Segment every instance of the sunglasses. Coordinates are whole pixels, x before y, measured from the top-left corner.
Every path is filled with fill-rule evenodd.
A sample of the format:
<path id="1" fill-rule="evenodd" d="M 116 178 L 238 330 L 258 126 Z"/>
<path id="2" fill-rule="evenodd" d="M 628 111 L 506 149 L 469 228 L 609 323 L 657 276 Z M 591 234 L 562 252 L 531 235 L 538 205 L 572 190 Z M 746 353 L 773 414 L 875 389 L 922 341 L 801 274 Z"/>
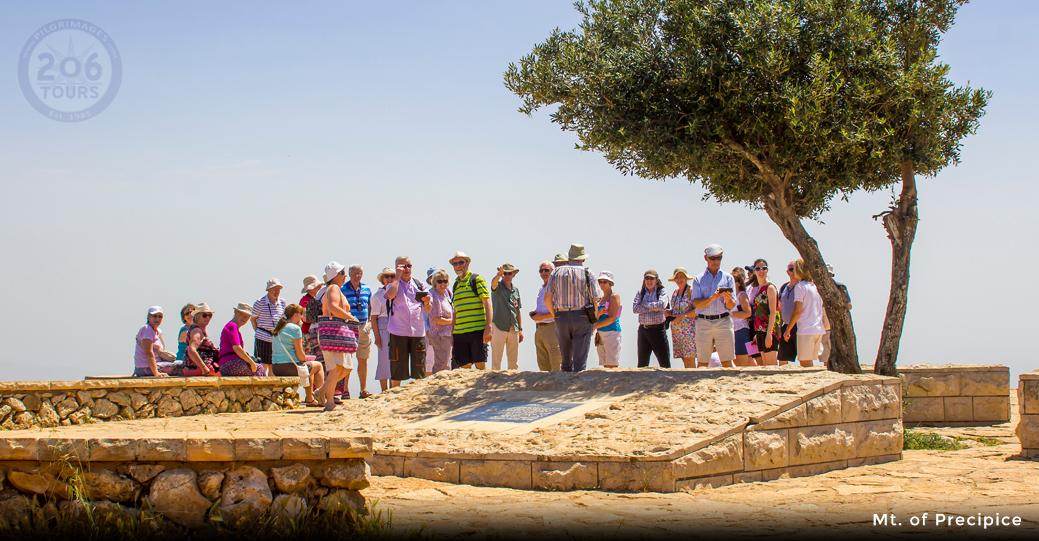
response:
<path id="1" fill-rule="evenodd" d="M 386 274 L 382 276 L 385 279 L 391 279 L 391 280 L 396 278 L 396 275 L 394 274 Z"/>
<path id="2" fill-rule="evenodd" d="M 795 270 L 795 268 L 793 267 L 789 267 L 785 270 L 787 270 L 787 272 L 794 272 Z"/>
<path id="3" fill-rule="evenodd" d="M 550 273 L 553 271 L 550 269 L 539 269 L 539 273 Z"/>
<path id="4" fill-rule="evenodd" d="M 512 272 L 504 272 L 503 275 L 506 276 L 512 276 L 516 274 L 515 271 L 510 271 Z"/>
<path id="5" fill-rule="evenodd" d="M 455 267 L 463 266 L 465 263 L 464 259 L 459 261 L 455 261 L 450 264 Z"/>
<path id="6" fill-rule="evenodd" d="M 213 316 L 213 314 L 209 313 L 208 313 L 201 314 L 201 317 L 206 318 L 212 318 Z"/>
<path id="7" fill-rule="evenodd" d="M 159 313 L 161 314 L 151 314 L 150 317 L 163 318 L 163 314 Z"/>
<path id="8" fill-rule="evenodd" d="M 722 260 L 723 256 L 709 256 L 708 259 L 712 261 L 718 261 Z"/>
<path id="9" fill-rule="evenodd" d="M 436 283 L 439 284 L 447 284 L 448 282 L 448 280 L 446 280 L 440 279 L 442 280 L 436 280 Z"/>
<path id="10" fill-rule="evenodd" d="M 753 268 L 756 271 L 767 271 L 769 267 L 765 266 L 757 266 Z"/>
<path id="11" fill-rule="evenodd" d="M 611 283 L 610 281 L 605 279 L 603 279 L 596 281 L 600 284 L 607 284 Z"/>
<path id="12" fill-rule="evenodd" d="M 402 265 L 403 268 L 412 268 L 412 264 L 405 264 L 407 265 Z"/>

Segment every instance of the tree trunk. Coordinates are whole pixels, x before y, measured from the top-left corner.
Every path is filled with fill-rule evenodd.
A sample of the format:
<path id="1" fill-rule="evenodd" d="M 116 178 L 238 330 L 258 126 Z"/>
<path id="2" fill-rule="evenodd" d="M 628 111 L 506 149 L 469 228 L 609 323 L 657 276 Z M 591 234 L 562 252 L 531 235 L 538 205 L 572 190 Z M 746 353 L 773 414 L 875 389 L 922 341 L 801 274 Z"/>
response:
<path id="1" fill-rule="evenodd" d="M 910 254 L 918 223 L 918 211 L 914 164 L 911 160 L 900 163 L 903 186 L 897 205 L 892 207 L 890 211 L 874 217 L 882 217 L 883 223 L 892 245 L 892 255 L 891 278 L 888 306 L 874 368 L 876 374 L 888 376 L 897 376 L 896 362 L 907 306 L 908 289 L 910 276 Z"/>
<path id="2" fill-rule="evenodd" d="M 847 306 L 846 298 L 826 269 L 824 260 L 816 242 L 807 232 L 793 208 L 785 199 L 783 192 L 762 195 L 764 207 L 769 216 L 780 228 L 786 238 L 791 242 L 805 262 L 822 299 L 831 327 L 831 337 L 832 351 L 830 359 L 832 365 L 837 372 L 849 374 L 861 374 L 852 319 Z"/>

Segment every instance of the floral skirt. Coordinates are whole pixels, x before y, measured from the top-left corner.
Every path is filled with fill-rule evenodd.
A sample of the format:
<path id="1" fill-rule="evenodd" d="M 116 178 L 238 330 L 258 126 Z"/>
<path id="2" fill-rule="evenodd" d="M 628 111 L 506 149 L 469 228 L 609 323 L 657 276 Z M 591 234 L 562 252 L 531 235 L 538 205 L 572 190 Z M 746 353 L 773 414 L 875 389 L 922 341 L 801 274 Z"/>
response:
<path id="1" fill-rule="evenodd" d="M 220 376 L 262 376 L 266 375 L 263 365 L 257 363 L 257 369 L 255 373 L 251 371 L 248 364 L 240 358 L 235 357 L 233 358 L 228 358 L 221 363 L 219 369 Z"/>
<path id="2" fill-rule="evenodd" d="M 695 318 L 685 318 L 683 319 L 674 321 L 671 325 L 673 354 L 673 358 L 687 358 L 696 356 L 695 335 Z"/>

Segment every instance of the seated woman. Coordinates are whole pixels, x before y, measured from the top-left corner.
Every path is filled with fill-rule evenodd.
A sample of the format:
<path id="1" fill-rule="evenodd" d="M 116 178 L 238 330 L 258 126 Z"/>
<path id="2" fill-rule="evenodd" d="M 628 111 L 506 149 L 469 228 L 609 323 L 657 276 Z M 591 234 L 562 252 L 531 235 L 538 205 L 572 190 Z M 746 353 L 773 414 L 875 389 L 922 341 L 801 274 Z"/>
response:
<path id="1" fill-rule="evenodd" d="M 185 368 L 182 373 L 186 376 L 219 376 L 217 358 L 219 351 L 209 338 L 207 332 L 207 328 L 213 317 L 213 312 L 204 301 L 196 307 L 192 316 L 193 323 L 187 330 L 188 340 L 185 355 Z"/>
<path id="2" fill-rule="evenodd" d="M 297 365 L 306 366 L 309 377 L 309 382 L 305 387 L 307 406 L 323 406 L 323 400 L 316 401 L 312 389 L 319 388 L 324 382 L 323 365 L 315 360 L 308 360 L 303 349 L 303 336 L 300 324 L 305 308 L 295 304 L 291 304 L 285 308 L 284 317 L 280 318 L 273 330 L 272 351 L 272 375 L 276 376 L 295 377 L 299 375 Z"/>
<path id="3" fill-rule="evenodd" d="M 182 364 L 177 362 L 173 362 L 174 357 L 166 351 L 161 331 L 159 327 L 163 319 L 163 312 L 160 306 L 149 307 L 146 324 L 137 332 L 134 360 L 135 365 L 134 376 L 140 377 L 147 376 L 165 377 L 171 375 L 180 375 Z M 161 360 L 164 356 L 168 360 Z"/>
<path id="4" fill-rule="evenodd" d="M 187 338 L 188 330 L 192 325 L 191 318 L 196 309 L 195 305 L 189 303 L 184 306 L 180 312 L 180 316 L 183 324 L 178 333 L 178 347 L 176 355 L 176 361 L 185 361 L 185 356 L 187 345 Z"/>
<path id="5" fill-rule="evenodd" d="M 252 306 L 246 303 L 240 303 L 234 309 L 234 318 L 224 326 L 221 333 L 218 361 L 219 365 L 219 372 L 221 376 L 264 376 L 265 372 L 244 349 L 240 328 L 252 319 Z"/>

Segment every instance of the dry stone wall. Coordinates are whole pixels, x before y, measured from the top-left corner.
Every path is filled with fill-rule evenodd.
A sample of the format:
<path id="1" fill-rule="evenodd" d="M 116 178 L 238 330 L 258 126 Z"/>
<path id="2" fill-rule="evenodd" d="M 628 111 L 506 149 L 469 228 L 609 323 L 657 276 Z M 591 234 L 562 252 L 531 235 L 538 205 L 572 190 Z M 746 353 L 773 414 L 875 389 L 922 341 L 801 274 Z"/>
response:
<path id="1" fill-rule="evenodd" d="M 1016 429 L 1016 433 L 1022 446 L 1022 456 L 1032 459 L 1039 459 L 1039 371 L 1021 374 L 1018 387 L 1018 397 L 1020 420 Z"/>
<path id="2" fill-rule="evenodd" d="M 0 427 L 11 430 L 33 427 L 53 427 L 119 420 L 128 420 L 227 412 L 274 411 L 299 407 L 299 379 L 290 377 L 198 377 L 194 378 L 143 378 L 40 382 L 0 382 Z"/>
<path id="3" fill-rule="evenodd" d="M 904 422 L 910 425 L 947 426 L 978 424 L 994 424 L 1010 422 L 1010 376 L 1008 367 L 1001 365 L 949 365 L 909 365 L 898 369 L 904 381 L 906 392 L 906 406 L 903 416 Z"/>
<path id="4" fill-rule="evenodd" d="M 0 520 L 10 523 L 30 508 L 32 498 L 53 503 L 59 512 L 78 515 L 89 507 L 94 516 L 138 517 L 147 506 L 166 519 L 193 529 L 215 516 L 232 523 L 267 516 L 293 520 L 310 510 L 333 511 L 349 509 L 363 514 L 367 512 L 365 499 L 360 491 L 370 486 L 370 470 L 364 459 L 371 457 L 372 438 L 345 433 L 214 433 L 212 442 L 205 434 L 181 435 L 162 432 L 59 439 L 43 437 L 20 437 L 0 438 L 0 511 Z"/>

